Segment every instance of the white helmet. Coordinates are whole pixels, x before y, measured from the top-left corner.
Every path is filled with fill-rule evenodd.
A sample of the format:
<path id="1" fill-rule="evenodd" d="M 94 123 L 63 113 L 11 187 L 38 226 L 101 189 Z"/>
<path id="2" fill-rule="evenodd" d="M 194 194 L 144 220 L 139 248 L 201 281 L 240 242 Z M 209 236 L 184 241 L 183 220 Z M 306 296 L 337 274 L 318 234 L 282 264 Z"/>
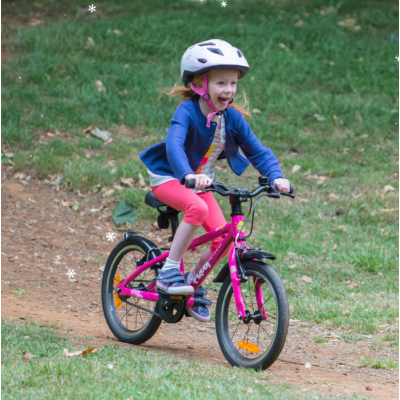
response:
<path id="1" fill-rule="evenodd" d="M 201 96 L 208 105 L 214 112 L 207 115 L 207 128 L 210 128 L 210 120 L 213 114 L 220 114 L 226 111 L 231 103 L 233 102 L 233 98 L 231 98 L 225 110 L 219 111 L 215 108 L 211 101 L 208 91 L 208 71 L 215 69 L 235 69 L 240 71 L 240 77 L 237 79 L 242 79 L 249 69 L 249 65 L 246 60 L 241 51 L 223 40 L 213 39 L 192 46 L 183 54 L 181 61 L 181 77 L 184 85 L 187 86 L 190 82 L 192 90 Z M 194 76 L 203 74 L 203 90 L 196 88 L 192 83 Z"/>
<path id="2" fill-rule="evenodd" d="M 242 52 L 225 41 L 218 39 L 212 39 L 194 45 L 187 49 L 181 60 L 181 76 L 184 86 L 187 86 L 191 82 L 195 75 L 201 75 L 213 69 L 238 69 L 241 73 L 239 79 L 243 78 L 249 69 L 249 65 Z"/>

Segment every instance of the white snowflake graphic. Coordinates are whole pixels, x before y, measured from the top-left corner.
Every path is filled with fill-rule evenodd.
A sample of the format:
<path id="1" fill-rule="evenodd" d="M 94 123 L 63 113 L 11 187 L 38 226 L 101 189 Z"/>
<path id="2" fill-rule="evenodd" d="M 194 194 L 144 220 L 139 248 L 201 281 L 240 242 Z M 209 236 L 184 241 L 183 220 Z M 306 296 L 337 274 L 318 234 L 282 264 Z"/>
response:
<path id="1" fill-rule="evenodd" d="M 108 232 L 106 236 L 108 239 L 109 242 L 111 240 L 112 242 L 115 237 L 116 236 L 114 232 Z"/>
<path id="2" fill-rule="evenodd" d="M 94 6 L 93 4 L 89 6 L 89 11 L 92 12 L 96 11 L 96 6 Z"/>
<path id="3" fill-rule="evenodd" d="M 71 279 L 73 279 L 75 274 L 76 274 L 73 269 L 71 270 L 70 268 L 67 273 L 69 279 L 73 278 Z"/>
<path id="4" fill-rule="evenodd" d="M 227 4 L 224 0 L 221 4 L 224 8 Z"/>
<path id="5" fill-rule="evenodd" d="M 394 57 L 398 60 L 396 61 L 399 61 L 399 57 Z"/>
<path id="6" fill-rule="evenodd" d="M 111 369 L 113 369 L 113 365 L 112 364 L 108 364 L 108 368 Z"/>
<path id="7" fill-rule="evenodd" d="M 310 369 L 311 368 L 311 364 L 307 362 L 305 365 L 306 370 L 307 369 Z"/>

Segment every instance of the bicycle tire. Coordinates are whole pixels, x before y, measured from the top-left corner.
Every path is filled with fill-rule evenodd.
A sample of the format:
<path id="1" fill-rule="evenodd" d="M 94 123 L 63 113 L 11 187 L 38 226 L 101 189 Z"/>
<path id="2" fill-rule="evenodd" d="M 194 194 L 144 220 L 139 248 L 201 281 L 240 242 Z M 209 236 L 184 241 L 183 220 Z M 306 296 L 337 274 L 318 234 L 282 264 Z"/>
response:
<path id="1" fill-rule="evenodd" d="M 115 274 L 118 269 L 119 263 L 125 255 L 131 251 L 146 254 L 153 247 L 157 246 L 146 237 L 139 235 L 133 235 L 129 240 L 123 240 L 117 244 L 108 257 L 103 274 L 101 290 L 103 313 L 108 326 L 117 339 L 123 342 L 137 345 L 146 342 L 156 333 L 163 319 L 153 314 L 149 313 L 149 317 L 144 326 L 139 329 L 130 329 L 122 323 L 117 314 L 117 307 L 115 304 L 115 295 L 114 284 Z M 147 268 L 146 272 L 155 279 L 157 272 Z M 155 312 L 157 302 L 154 302 L 154 308 L 151 304 L 148 309 Z M 141 299 L 129 298 L 130 301 L 136 301 L 138 306 Z M 138 318 L 138 312 L 139 308 L 136 307 L 136 321 Z M 131 269 L 126 276 L 132 273 L 135 269 Z M 158 250 L 157 256 L 162 253 Z M 153 303 L 146 300 L 142 300 L 148 303 Z M 139 315 L 141 316 L 142 311 L 139 311 Z M 150 256 L 149 260 L 155 257 Z M 128 319 L 128 310 L 127 313 L 126 319 Z"/>
<path id="2" fill-rule="evenodd" d="M 229 306 L 231 301 L 234 303 L 233 289 L 230 275 L 227 276 L 222 286 L 217 299 L 215 320 L 217 337 L 222 352 L 227 360 L 232 366 L 248 368 L 259 370 L 264 370 L 271 366 L 278 357 L 282 350 L 285 343 L 289 325 L 289 308 L 286 291 L 277 273 L 268 265 L 262 262 L 250 261 L 244 261 L 243 265 L 249 280 L 253 282 L 250 276 L 255 276 L 256 282 L 262 282 L 262 285 L 267 284 L 276 305 L 276 324 L 273 337 L 267 351 L 258 357 L 250 358 L 244 356 L 241 346 L 245 343 L 246 353 L 253 354 L 247 350 L 249 345 L 248 340 L 244 342 L 239 342 L 236 347 L 234 337 L 241 323 L 245 327 L 244 321 L 238 319 L 236 312 L 236 307 L 232 307 L 234 310 L 234 315 L 230 313 Z M 232 337 L 229 331 L 229 325 L 235 325 L 238 323 L 235 333 Z M 258 330 L 257 344 L 256 348 L 258 348 L 260 336 L 260 326 Z M 272 314 L 268 314 L 269 320 L 273 320 Z M 258 325 L 262 324 L 266 319 L 261 321 Z M 242 283 L 241 289 L 243 294 L 243 284 Z M 258 276 L 261 280 L 256 280 Z"/>

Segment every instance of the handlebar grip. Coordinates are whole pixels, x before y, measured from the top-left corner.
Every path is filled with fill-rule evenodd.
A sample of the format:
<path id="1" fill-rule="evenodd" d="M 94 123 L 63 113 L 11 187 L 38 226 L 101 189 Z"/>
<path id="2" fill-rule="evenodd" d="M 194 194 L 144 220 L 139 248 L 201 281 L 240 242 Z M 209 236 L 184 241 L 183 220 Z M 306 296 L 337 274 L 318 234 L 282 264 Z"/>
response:
<path id="1" fill-rule="evenodd" d="M 194 179 L 190 179 L 185 181 L 185 186 L 186 188 L 190 188 L 195 189 L 196 181 Z"/>
<path id="2" fill-rule="evenodd" d="M 293 194 L 294 190 L 294 189 L 292 185 L 290 185 L 290 187 L 289 194 Z"/>

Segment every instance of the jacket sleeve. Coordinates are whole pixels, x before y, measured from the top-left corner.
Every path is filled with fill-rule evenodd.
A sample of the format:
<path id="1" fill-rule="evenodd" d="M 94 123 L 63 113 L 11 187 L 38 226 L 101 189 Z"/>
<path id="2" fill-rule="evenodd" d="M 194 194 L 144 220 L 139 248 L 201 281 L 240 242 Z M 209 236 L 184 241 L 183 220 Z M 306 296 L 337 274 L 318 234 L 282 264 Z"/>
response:
<path id="1" fill-rule="evenodd" d="M 168 129 L 165 144 L 166 142 L 166 150 L 168 161 L 175 176 L 183 186 L 185 180 L 185 176 L 188 174 L 195 174 L 190 166 L 185 150 L 185 142 L 187 133 L 192 123 L 190 110 L 182 103 L 176 110 L 171 120 L 170 128 Z"/>
<path id="2" fill-rule="evenodd" d="M 283 178 L 282 171 L 280 167 L 279 162 L 271 149 L 264 147 L 253 132 L 251 130 L 250 126 L 241 114 L 239 121 L 238 133 L 240 132 L 239 138 L 235 138 L 235 140 L 243 152 L 245 156 L 258 171 L 263 176 L 268 176 L 271 183 L 273 183 L 275 179 Z"/>

